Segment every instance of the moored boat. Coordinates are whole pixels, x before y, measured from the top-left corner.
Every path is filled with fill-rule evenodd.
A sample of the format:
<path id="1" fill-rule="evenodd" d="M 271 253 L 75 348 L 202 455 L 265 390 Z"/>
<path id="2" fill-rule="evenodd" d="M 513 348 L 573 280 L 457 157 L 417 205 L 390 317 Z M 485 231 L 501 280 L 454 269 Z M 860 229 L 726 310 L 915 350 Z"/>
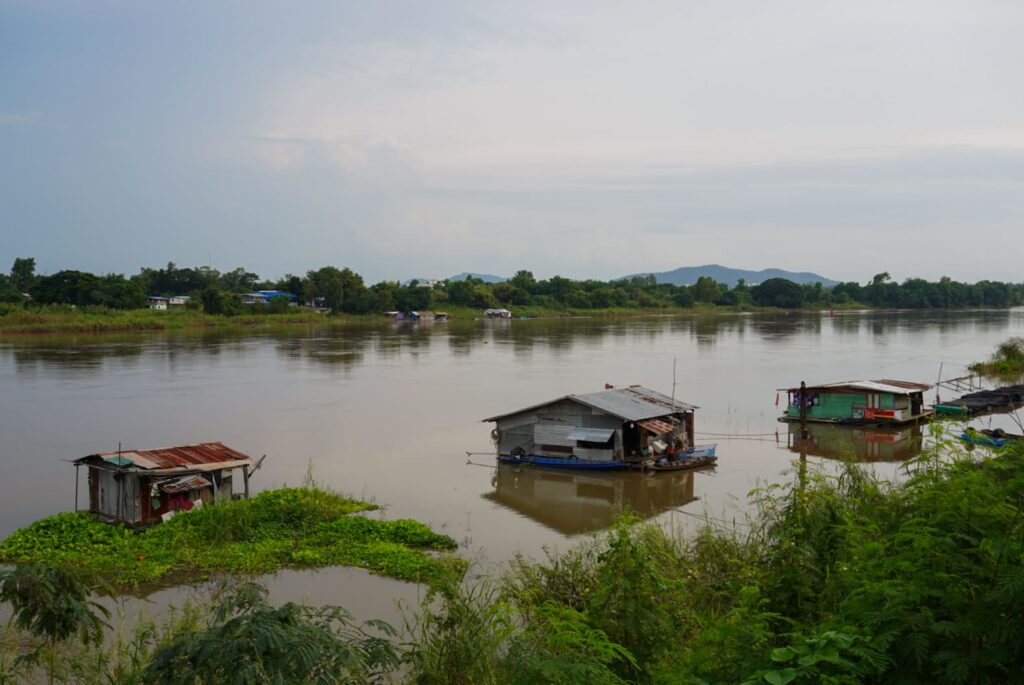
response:
<path id="1" fill-rule="evenodd" d="M 618 460 L 590 460 L 573 457 L 551 457 L 535 455 L 509 455 L 498 455 L 499 462 L 510 464 L 529 465 L 538 467 L 583 470 L 598 470 L 603 471 L 626 469 L 626 463 Z"/>
<path id="2" fill-rule="evenodd" d="M 631 464 L 632 468 L 655 472 L 668 472 L 689 470 L 714 465 L 717 461 L 716 451 L 717 445 L 699 445 L 683 453 L 674 459 L 661 458 L 648 460 L 637 464 Z"/>
<path id="3" fill-rule="evenodd" d="M 1007 433 L 1001 429 L 976 429 L 970 428 L 958 436 L 960 440 L 970 445 L 978 445 L 990 447 L 1002 447 L 1006 445 L 1017 441 L 1024 440 L 1024 436 L 1011 433 Z"/>

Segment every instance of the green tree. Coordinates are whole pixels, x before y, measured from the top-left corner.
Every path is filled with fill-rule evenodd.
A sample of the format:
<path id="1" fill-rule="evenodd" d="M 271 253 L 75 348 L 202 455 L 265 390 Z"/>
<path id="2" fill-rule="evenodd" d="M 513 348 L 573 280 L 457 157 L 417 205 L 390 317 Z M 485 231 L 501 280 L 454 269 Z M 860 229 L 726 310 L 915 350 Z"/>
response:
<path id="1" fill-rule="evenodd" d="M 691 288 L 694 299 L 699 302 L 708 303 L 715 303 L 721 295 L 723 290 L 723 286 L 710 277 L 705 276 L 701 276 Z"/>
<path id="2" fill-rule="evenodd" d="M 513 286 L 531 294 L 534 293 L 537 283 L 532 272 L 527 270 L 519 270 L 508 282 Z"/>
<path id="3" fill-rule="evenodd" d="M 15 285 L 11 278 L 4 274 L 0 274 L 0 302 L 23 302 L 24 298 L 21 291 Z"/>
<path id="4" fill-rule="evenodd" d="M 11 268 L 10 276 L 14 286 L 20 293 L 28 293 L 35 281 L 35 259 L 30 257 L 28 258 L 16 258 Z"/>
<path id="5" fill-rule="evenodd" d="M 676 306 L 684 308 L 692 307 L 695 301 L 690 288 L 686 286 L 678 286 L 672 296 L 673 301 Z"/>
<path id="6" fill-rule="evenodd" d="M 751 293 L 753 301 L 760 306 L 787 308 L 793 309 L 801 307 L 803 303 L 803 292 L 801 287 L 793 281 L 781 278 L 771 278 L 752 288 Z"/>
<path id="7" fill-rule="evenodd" d="M 241 306 L 238 302 L 237 298 L 232 294 L 226 293 L 217 286 L 210 286 L 201 292 L 200 298 L 202 303 L 203 311 L 208 314 L 219 315 L 232 315 L 239 312 Z"/>
<path id="8" fill-rule="evenodd" d="M 156 650 L 146 672 L 146 682 L 158 685 L 193 685 L 200 683 L 211 685 L 256 685 L 266 683 L 298 684 L 305 683 L 357 684 L 377 682 L 398 663 L 398 656 L 389 639 L 395 632 L 388 624 L 373 620 L 361 626 L 353 622 L 351 615 L 340 607 L 330 606 L 315 608 L 289 603 L 274 608 L 266 602 L 266 589 L 248 583 L 230 591 L 215 612 L 213 623 L 208 629 L 183 635 Z"/>
<path id="9" fill-rule="evenodd" d="M 53 682 L 57 644 L 72 638 L 83 644 L 99 644 L 102 639 L 105 622 L 109 617 L 108 610 L 90 599 L 91 589 L 82 577 L 73 571 L 44 564 L 24 564 L 9 570 L 0 571 L 0 602 L 7 603 L 11 608 L 15 626 L 45 641 L 48 647 L 50 683 Z M 36 659 L 41 655 L 37 649 L 29 658 Z"/>

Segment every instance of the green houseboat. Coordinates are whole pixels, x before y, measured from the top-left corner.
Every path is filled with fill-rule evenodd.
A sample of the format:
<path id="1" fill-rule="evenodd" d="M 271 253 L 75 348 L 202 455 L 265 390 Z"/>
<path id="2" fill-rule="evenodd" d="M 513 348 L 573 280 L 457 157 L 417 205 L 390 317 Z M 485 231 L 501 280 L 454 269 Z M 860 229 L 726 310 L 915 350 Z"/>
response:
<path id="1" fill-rule="evenodd" d="M 897 425 L 921 421 L 931 416 L 932 411 L 925 408 L 923 395 L 932 385 L 886 379 L 882 380 L 848 381 L 809 386 L 805 387 L 808 422 L 871 425 Z M 785 413 L 779 420 L 798 422 L 800 418 L 801 387 L 783 389 L 788 393 L 788 405 Z"/>

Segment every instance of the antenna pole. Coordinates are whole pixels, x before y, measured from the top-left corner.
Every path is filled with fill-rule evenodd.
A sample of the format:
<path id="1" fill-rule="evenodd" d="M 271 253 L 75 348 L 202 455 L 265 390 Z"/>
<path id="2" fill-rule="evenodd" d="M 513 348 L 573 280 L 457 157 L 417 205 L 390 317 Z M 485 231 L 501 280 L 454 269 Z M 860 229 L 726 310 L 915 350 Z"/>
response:
<path id="1" fill-rule="evenodd" d="M 675 402 L 674 402 L 676 387 L 676 366 L 677 358 L 673 357 L 673 372 L 672 395 L 672 406 L 673 414 L 675 411 Z"/>

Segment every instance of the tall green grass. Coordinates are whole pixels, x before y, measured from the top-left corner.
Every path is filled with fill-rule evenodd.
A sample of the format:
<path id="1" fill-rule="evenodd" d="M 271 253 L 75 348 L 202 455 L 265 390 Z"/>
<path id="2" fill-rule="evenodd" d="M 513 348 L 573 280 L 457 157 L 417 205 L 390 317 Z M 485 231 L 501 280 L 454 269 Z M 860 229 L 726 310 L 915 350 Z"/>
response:
<path id="1" fill-rule="evenodd" d="M 667 534 L 661 527 L 625 519 L 603 537 L 543 561 L 517 560 L 495 588 L 484 595 L 471 586 L 453 586 L 443 600 L 420 609 L 410 683 L 475 682 L 481 671 L 491 674 L 478 682 L 514 682 L 523 669 L 521 644 L 546 663 L 536 682 L 574 682 L 568 674 L 585 667 L 595 681 L 645 683 L 1024 683 L 1024 502 L 1024 447 L 968 453 L 941 438 L 935 450 L 908 464 L 904 480 L 886 483 L 853 463 L 836 475 L 815 474 L 754 493 L 757 513 L 748 524 L 724 531 L 717 523 L 686 539 Z M 536 646 L 585 634 L 597 642 L 573 656 Z M 549 617 L 556 610 L 572 625 L 554 627 Z"/>

